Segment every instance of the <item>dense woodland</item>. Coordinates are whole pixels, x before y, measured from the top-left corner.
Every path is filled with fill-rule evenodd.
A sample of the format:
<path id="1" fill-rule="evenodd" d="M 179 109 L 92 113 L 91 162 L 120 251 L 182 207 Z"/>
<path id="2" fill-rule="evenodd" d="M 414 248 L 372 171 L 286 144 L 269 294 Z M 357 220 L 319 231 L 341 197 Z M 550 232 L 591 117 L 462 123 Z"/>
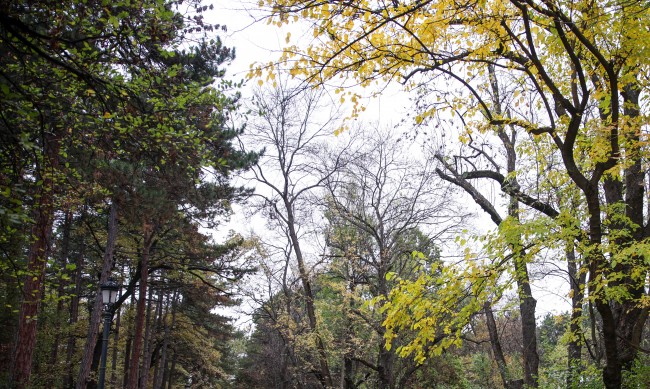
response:
<path id="1" fill-rule="evenodd" d="M 213 24 L 214 7 L 199 0 L 6 0 L 0 6 L 0 388 L 97 388 L 102 346 L 102 314 L 111 317 L 105 387 L 136 388 L 647 388 L 650 384 L 650 233 L 648 119 L 650 36 L 650 9 L 646 2 L 625 0 L 328 1 L 264 0 L 255 5 L 270 29 L 297 23 L 308 31 L 300 40 L 287 35 L 287 49 L 271 62 L 252 65 L 248 83 L 231 81 L 227 71 L 236 49 L 220 39 L 227 27 Z M 389 127 L 363 118 L 364 104 L 393 84 L 408 91 L 411 106 L 398 125 Z M 102 304 L 100 286 L 111 279 L 120 283 L 119 300 L 107 312 Z M 211 234 L 227 223 L 237 209 L 250 222 L 220 239 Z M 537 303 L 549 290 L 556 293 L 554 307 Z M 238 321 L 225 312 L 239 312 Z"/>

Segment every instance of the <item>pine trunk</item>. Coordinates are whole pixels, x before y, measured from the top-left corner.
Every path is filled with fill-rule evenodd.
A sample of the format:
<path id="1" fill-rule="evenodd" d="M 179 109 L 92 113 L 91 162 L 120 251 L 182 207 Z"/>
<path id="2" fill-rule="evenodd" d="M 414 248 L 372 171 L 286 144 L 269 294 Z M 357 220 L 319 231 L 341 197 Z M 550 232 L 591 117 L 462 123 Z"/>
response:
<path id="1" fill-rule="evenodd" d="M 62 318 L 64 318 L 64 300 L 65 288 L 69 282 L 63 277 L 59 277 L 58 281 L 57 294 L 58 298 L 55 319 L 56 331 L 54 340 L 51 348 L 50 357 L 47 365 L 49 369 L 56 369 L 59 356 L 59 350 L 61 341 L 61 337 L 63 325 Z M 61 243 L 61 250 L 59 254 L 59 264 L 62 274 L 67 264 L 69 253 L 70 233 L 73 216 L 71 211 L 66 211 L 63 226 L 63 233 Z M 48 379 L 46 383 L 46 387 L 56 387 L 54 375 L 48 374 Z"/>
<path id="2" fill-rule="evenodd" d="M 42 182 L 39 191 L 35 196 L 34 221 L 31 231 L 32 240 L 28 254 L 27 263 L 27 275 L 24 281 L 23 290 L 23 300 L 20 310 L 17 335 L 12 370 L 12 379 L 16 388 L 20 389 L 28 387 L 31 373 L 33 354 L 36 345 L 37 319 L 40 310 L 41 294 L 44 284 L 45 269 L 54 214 L 55 181 L 53 175 L 58 168 L 58 157 L 61 140 L 48 132 L 45 137 L 43 166 L 40 167 L 39 178 Z"/>
<path id="3" fill-rule="evenodd" d="M 110 388 L 115 388 L 117 381 L 117 365 L 118 355 L 119 335 L 121 327 L 121 310 L 116 311 L 116 316 L 114 329 L 113 348 L 111 364 L 111 373 L 109 381 Z"/>
<path id="4" fill-rule="evenodd" d="M 133 339 L 133 352 L 131 357 L 127 389 L 137 389 L 138 387 L 140 372 L 139 373 L 140 360 L 140 356 L 142 349 L 142 340 L 145 323 L 145 314 L 148 280 L 148 265 L 151 245 L 153 235 L 152 226 L 145 222 L 143 226 L 143 249 L 140 267 L 141 272 L 138 299 L 135 320 L 135 333 Z"/>
<path id="5" fill-rule="evenodd" d="M 95 352 L 101 320 L 102 306 L 102 296 L 99 284 L 95 296 L 94 305 L 92 311 L 82 360 L 76 385 L 76 389 L 84 389 L 87 387 Z M 113 256 L 117 238 L 117 211 L 118 207 L 117 203 L 113 201 L 110 208 L 108 223 L 108 233 L 99 282 L 100 285 L 107 281 L 113 265 Z"/>
<path id="6" fill-rule="evenodd" d="M 125 355 L 124 359 L 123 376 L 122 387 L 125 389 L 129 381 L 130 373 L 129 369 L 131 364 L 130 364 L 132 353 L 133 335 L 134 317 L 128 322 L 127 332 L 127 336 L 124 355 Z M 131 305 L 133 305 L 135 299 L 131 295 Z"/>
<path id="7" fill-rule="evenodd" d="M 76 267 L 73 277 L 73 281 L 75 284 L 74 294 L 71 300 L 70 307 L 70 317 L 69 324 L 72 328 L 78 320 L 79 312 L 79 305 L 82 288 L 82 281 L 81 272 L 84 264 L 85 248 L 84 240 L 82 240 L 79 254 L 75 262 Z M 66 372 L 63 387 L 67 389 L 74 387 L 74 382 L 72 361 L 76 348 L 76 337 L 72 332 L 68 338 L 66 350 Z M 86 216 L 82 213 L 82 219 Z"/>
<path id="8" fill-rule="evenodd" d="M 169 343 L 169 327 L 167 323 L 167 319 L 170 307 L 171 301 L 175 300 L 176 292 L 175 290 L 170 300 L 169 293 L 166 297 L 166 304 L 163 304 L 162 296 L 162 292 L 160 301 L 159 299 L 160 309 L 158 328 L 162 328 L 163 333 L 162 336 L 162 344 L 160 350 L 160 357 L 157 362 L 154 376 L 153 389 L 160 389 L 162 385 L 165 368 L 166 364 L 167 350 Z"/>
<path id="9" fill-rule="evenodd" d="M 151 317 L 152 308 L 153 288 L 149 286 L 148 297 L 146 305 L 146 313 L 144 341 L 144 346 L 141 370 L 140 385 L 141 388 L 148 388 L 149 374 L 151 362 L 152 347 L 152 333 L 151 328 L 153 321 Z"/>
<path id="10" fill-rule="evenodd" d="M 168 383 L 167 389 L 173 389 L 174 378 L 175 374 L 177 360 L 176 360 L 175 356 L 175 352 L 172 358 L 172 362 L 171 366 L 167 375 L 167 385 Z M 163 386 L 164 388 L 164 384 L 163 382 Z"/>

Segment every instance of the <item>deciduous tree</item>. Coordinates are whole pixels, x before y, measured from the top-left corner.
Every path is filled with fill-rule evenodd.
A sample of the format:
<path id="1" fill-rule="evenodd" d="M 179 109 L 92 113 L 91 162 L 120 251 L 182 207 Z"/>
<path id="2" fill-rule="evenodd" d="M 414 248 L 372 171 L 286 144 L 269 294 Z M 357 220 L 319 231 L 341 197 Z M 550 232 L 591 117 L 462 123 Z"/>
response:
<path id="1" fill-rule="evenodd" d="M 289 259 L 294 259 L 303 291 L 304 306 L 318 355 L 317 377 L 323 386 L 331 386 L 333 378 L 328 364 L 326 347 L 321 336 L 314 303 L 315 293 L 312 287 L 312 270 L 304 239 L 307 229 L 308 213 L 315 211 L 309 208 L 309 199 L 317 189 L 322 187 L 327 179 L 344 161 L 344 153 L 339 150 L 333 162 L 328 164 L 322 157 L 320 163 L 313 160 L 323 153 L 318 150 L 324 146 L 323 140 L 335 130 L 337 115 L 330 104 L 328 113 L 322 112 L 328 109 L 322 92 L 306 88 L 291 88 L 280 82 L 275 89 L 258 93 L 254 108 L 260 119 L 251 122 L 249 134 L 246 138 L 253 147 L 266 148 L 259 161 L 253 169 L 254 179 L 258 184 L 258 196 L 274 227 L 278 229 L 287 248 L 286 272 L 290 264 Z M 317 114 L 325 115 L 321 120 Z"/>

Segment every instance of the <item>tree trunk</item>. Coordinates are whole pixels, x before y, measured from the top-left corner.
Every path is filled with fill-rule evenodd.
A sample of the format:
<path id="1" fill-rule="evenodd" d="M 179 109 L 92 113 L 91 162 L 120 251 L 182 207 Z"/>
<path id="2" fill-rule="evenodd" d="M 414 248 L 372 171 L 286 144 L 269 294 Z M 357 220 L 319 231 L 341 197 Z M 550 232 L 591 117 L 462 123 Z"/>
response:
<path id="1" fill-rule="evenodd" d="M 167 389 L 173 389 L 174 378 L 176 367 L 177 360 L 175 357 L 175 351 L 172 358 L 172 363 L 167 375 L 167 385 L 168 383 Z M 163 386 L 164 388 L 164 384 L 163 382 Z"/>
<path id="2" fill-rule="evenodd" d="M 637 285 L 632 277 L 632 268 L 630 263 L 618 263 L 609 268 L 610 263 L 606 254 L 601 251 L 603 222 L 600 211 L 601 205 L 598 185 L 591 185 L 583 188 L 589 213 L 589 243 L 592 249 L 586 258 L 589 268 L 589 283 L 595 302 L 596 308 L 602 318 L 602 330 L 605 359 L 605 366 L 603 370 L 603 381 L 607 389 L 620 389 L 623 383 L 623 370 L 629 368 L 636 357 L 643 327 L 648 315 L 648 311 L 639 307 L 637 302 L 644 293 L 643 285 Z M 623 195 L 620 183 L 605 178 L 604 188 L 605 198 L 609 206 L 620 204 L 623 200 Z M 617 247 L 623 247 L 628 244 L 634 244 L 639 229 L 634 230 L 618 221 L 619 214 L 607 215 L 612 220 L 610 230 L 624 230 L 634 236 L 626 238 L 618 238 L 615 242 Z M 603 285 L 604 280 L 609 280 L 607 287 L 625 287 L 630 296 L 626 301 L 621 302 L 608 299 L 603 293 L 604 287 L 599 292 L 596 288 L 597 284 Z"/>
<path id="3" fill-rule="evenodd" d="M 78 320 L 80 296 L 82 292 L 82 281 L 81 272 L 84 264 L 85 250 L 85 244 L 84 240 L 81 240 L 81 244 L 80 251 L 75 262 L 76 267 L 73 277 L 73 281 L 75 284 L 75 290 L 70 305 L 70 315 L 69 326 L 73 327 Z M 72 360 L 76 347 L 76 339 L 75 335 L 71 333 L 68 338 L 66 350 L 66 372 L 63 387 L 67 389 L 72 388 L 74 384 Z M 85 209 L 81 216 L 81 220 L 85 217 Z"/>
<path id="4" fill-rule="evenodd" d="M 603 370 L 603 383 L 607 389 L 619 389 L 622 385 L 622 364 L 620 360 L 617 346 L 615 322 L 610 308 L 606 301 L 596 301 L 597 309 L 601 316 L 603 324 L 602 330 L 604 339 L 604 345 L 606 360 L 606 364 Z"/>
<path id="5" fill-rule="evenodd" d="M 520 290 L 520 307 L 522 328 L 523 350 L 524 372 L 524 382 L 527 387 L 538 387 L 538 380 L 539 358 L 537 348 L 536 328 L 535 313 L 536 301 L 532 296 L 527 271 L 526 272 L 518 286 Z M 526 264 L 518 266 L 525 269 Z M 515 271 L 518 272 L 517 268 Z"/>
<path id="6" fill-rule="evenodd" d="M 69 281 L 66 281 L 64 277 L 59 277 L 58 281 L 57 294 L 58 298 L 55 319 L 56 331 L 54 340 L 51 349 L 48 365 L 49 369 L 55 368 L 56 370 L 57 365 L 59 349 L 61 341 L 61 335 L 63 324 L 62 320 L 64 317 L 64 300 L 65 288 Z M 73 217 L 72 212 L 68 211 L 65 214 L 63 226 L 62 225 L 63 233 L 61 243 L 61 249 L 59 255 L 59 264 L 62 274 L 67 271 L 66 267 L 68 260 L 69 253 L 70 233 Z M 46 383 L 46 387 L 52 387 L 59 386 L 55 384 L 56 379 L 53 374 L 48 374 L 48 379 Z"/>
<path id="7" fill-rule="evenodd" d="M 514 268 L 520 305 L 523 347 L 522 351 L 524 372 L 524 383 L 529 387 L 534 388 L 538 387 L 539 356 L 537 350 L 536 324 L 535 317 L 536 300 L 532 296 L 532 292 L 527 267 L 521 247 L 521 242 L 512 242 Z M 517 156 L 515 147 L 517 131 L 513 128 L 509 136 L 504 126 L 498 126 L 497 133 L 506 151 L 507 172 L 511 175 L 502 182 L 502 188 L 510 187 L 519 189 L 519 185 L 516 180 L 516 164 Z M 498 81 L 495 72 L 494 65 L 488 65 L 490 84 L 493 94 L 492 98 L 496 113 L 499 117 L 503 113 Z M 510 196 L 508 211 L 509 217 L 519 220 L 519 201 L 515 196 Z"/>
<path id="8" fill-rule="evenodd" d="M 626 260 L 608 264 L 607 257 L 617 253 L 609 252 L 592 256 L 590 270 L 595 273 L 589 277 L 595 279 L 601 275 L 608 280 L 608 288 L 623 287 L 629 295 L 624 301 L 607 300 L 607 296 L 599 295 L 596 305 L 603 322 L 603 337 L 606 360 L 606 365 L 603 371 L 603 380 L 607 388 L 620 388 L 622 384 L 622 371 L 630 368 L 637 355 L 644 325 L 648 317 L 648 308 L 639 307 L 638 301 L 645 295 L 645 285 L 647 281 L 647 270 L 643 277 L 634 277 L 635 269 L 644 268 L 645 260 L 642 255 L 631 255 Z M 629 222 L 621 221 L 621 211 L 615 209 L 607 212 L 607 218 L 610 223 L 610 235 L 619 236 L 615 241 L 615 246 L 620 248 L 639 243 L 648 237 L 648 225 L 644 228 L 644 214 L 645 170 L 642 165 L 641 130 L 625 131 L 621 134 L 625 139 L 625 152 L 628 166 L 624 168 L 623 180 L 615 180 L 605 177 L 603 186 L 606 202 L 609 207 L 624 205 L 625 215 Z M 590 224 L 590 241 L 593 247 L 599 248 L 602 238 L 602 221 L 596 207 L 600 205 L 597 188 L 588 187 L 583 190 L 589 204 Z M 621 93 L 623 100 L 623 113 L 633 122 L 641 116 L 639 102 L 641 88 L 638 82 L 626 84 Z"/>
<path id="9" fill-rule="evenodd" d="M 160 359 L 158 363 L 157 373 L 154 378 L 154 382 L 153 389 L 159 389 L 164 388 L 164 381 L 165 371 L 167 367 L 167 356 L 169 344 L 170 327 L 167 321 L 168 314 L 176 300 L 178 291 L 176 289 L 172 295 L 171 300 L 167 294 L 167 303 L 162 318 L 163 336 L 163 340 Z"/>
<path id="10" fill-rule="evenodd" d="M 514 255 L 513 256 L 515 275 L 518 293 L 523 347 L 522 352 L 524 372 L 524 383 L 526 387 L 533 388 L 538 387 L 538 379 L 539 357 L 537 349 L 536 322 L 535 314 L 536 306 L 536 300 L 532 297 L 532 293 L 529 276 L 525 259 L 525 253 L 521 248 L 521 242 L 515 242 L 512 246 Z M 509 216 L 518 219 L 518 202 L 516 198 L 512 197 L 510 201 L 509 212 Z"/>
<path id="11" fill-rule="evenodd" d="M 578 378 L 582 370 L 581 357 L 582 351 L 580 335 L 581 330 L 582 306 L 584 295 L 582 288 L 586 280 L 586 272 L 579 272 L 579 268 L 575 256 L 575 251 L 572 243 L 567 245 L 566 250 L 568 272 L 572 296 L 572 309 L 570 319 L 569 330 L 571 335 L 567 345 L 567 368 L 568 370 L 566 386 L 569 389 L 578 388 Z"/>
<path id="12" fill-rule="evenodd" d="M 165 370 L 163 373 L 163 380 L 161 384 L 161 388 L 165 388 L 167 382 L 169 383 L 170 389 L 173 381 L 173 373 L 175 369 L 176 358 L 172 358 L 172 364 L 169 370 L 167 365 L 168 359 L 166 361 Z M 174 297 L 170 308 L 171 310 L 171 319 L 169 325 L 169 331 L 175 327 L 176 321 L 176 305 L 178 300 L 179 292 L 175 290 Z"/>
<path id="13" fill-rule="evenodd" d="M 109 384 L 111 388 L 115 388 L 117 380 L 117 365 L 118 355 L 119 335 L 121 327 L 121 310 L 117 310 L 114 329 L 113 348 L 111 363 L 111 376 L 110 374 Z"/>
<path id="14" fill-rule="evenodd" d="M 113 266 L 113 258 L 117 235 L 117 212 L 118 206 L 116 202 L 112 201 L 109 214 L 108 223 L 108 233 L 99 282 L 95 296 L 94 306 L 92 311 L 82 360 L 76 385 L 76 389 L 82 389 L 86 388 L 92 365 L 93 356 L 95 352 L 101 319 L 102 307 L 102 296 L 100 286 L 108 280 L 110 272 Z"/>
<path id="15" fill-rule="evenodd" d="M 150 251 L 153 235 L 153 229 L 151 225 L 145 222 L 143 226 L 143 251 L 140 265 L 141 271 L 138 300 L 137 305 L 135 319 L 135 333 L 133 339 L 133 350 L 129 372 L 129 377 L 127 389 L 137 389 L 139 380 L 139 365 L 142 346 L 142 339 L 144 327 L 148 277 L 148 266 Z"/>
<path id="16" fill-rule="evenodd" d="M 392 389 L 395 383 L 394 370 L 394 363 L 396 355 L 393 351 L 387 350 L 382 342 L 380 341 L 377 362 L 379 385 L 381 388 Z M 383 239 L 377 241 L 380 247 L 379 254 L 380 262 L 377 271 L 377 286 L 378 296 L 387 296 L 389 292 L 386 278 L 389 263 L 387 251 L 385 247 Z M 379 334 L 382 340 L 385 332 L 383 327 L 379 326 Z M 382 319 L 385 319 L 385 315 L 382 314 Z M 383 236 L 383 230 L 379 233 Z"/>
<path id="17" fill-rule="evenodd" d="M 355 389 L 356 387 L 354 380 L 354 368 L 353 359 L 355 350 L 354 349 L 352 340 L 354 339 L 354 329 L 353 322 L 351 318 L 352 312 L 352 298 L 344 297 L 346 311 L 344 312 L 346 324 L 345 330 L 344 345 L 346 351 L 343 356 L 343 370 L 341 375 L 342 379 L 341 386 L 344 389 Z M 355 284 L 353 280 L 348 280 L 350 294 L 355 294 Z"/>
<path id="18" fill-rule="evenodd" d="M 394 389 L 394 359 L 396 355 L 393 351 L 387 351 L 382 342 L 379 345 L 379 352 L 377 361 L 379 384 L 380 388 L 390 389 Z"/>
<path id="19" fill-rule="evenodd" d="M 140 388 L 148 388 L 148 381 L 151 362 L 152 347 L 152 333 L 151 328 L 153 320 L 151 318 L 153 292 L 153 288 L 151 286 L 148 291 L 148 297 L 146 305 L 146 312 L 143 356 L 142 361 L 140 383 Z"/>
<path id="20" fill-rule="evenodd" d="M 498 332 L 491 306 L 491 302 L 487 301 L 484 305 L 484 310 L 486 317 L 486 322 L 493 354 L 503 383 L 505 388 L 510 388 L 509 384 L 509 380 L 507 367 L 507 363 L 504 356 L 498 334 Z"/>
<path id="21" fill-rule="evenodd" d="M 31 374 L 32 360 L 36 342 L 37 326 L 37 317 L 40 311 L 41 297 L 41 292 L 43 288 L 48 249 L 54 214 L 55 181 L 53 175 L 58 169 L 60 139 L 46 131 L 44 142 L 44 152 L 42 164 L 38 170 L 38 177 L 42 182 L 39 191 L 35 194 L 36 202 L 34 209 L 34 224 L 31 229 L 32 240 L 27 259 L 27 275 L 24 281 L 23 290 L 23 300 L 20 310 L 12 370 L 12 379 L 16 387 L 20 389 L 28 387 Z"/>
<path id="22" fill-rule="evenodd" d="M 92 363 L 91 361 L 90 371 L 97 371 L 100 363 L 102 351 L 102 337 L 98 336 L 97 338 L 92 357 Z M 97 377 L 90 378 L 89 376 L 85 388 L 88 389 L 93 389 L 97 388 L 98 383 L 97 381 Z"/>
<path id="23" fill-rule="evenodd" d="M 133 335 L 134 317 L 129 321 L 126 334 L 127 336 L 124 355 L 123 376 L 122 387 L 125 389 L 129 381 L 130 373 L 129 369 L 132 352 Z M 131 305 L 133 305 L 135 299 L 131 295 Z"/>
<path id="24" fill-rule="evenodd" d="M 292 206 L 288 201 L 284 201 L 287 211 L 287 225 L 290 237 L 296 257 L 298 265 L 299 274 L 305 295 L 305 304 L 309 321 L 310 329 L 316 336 L 316 343 L 320 368 L 320 373 L 318 379 L 325 388 L 332 387 L 332 381 L 327 360 L 327 356 L 324 344 L 318 330 L 314 304 L 314 296 L 312 291 L 308 273 L 305 264 L 300 244 L 295 227 L 295 221 Z"/>

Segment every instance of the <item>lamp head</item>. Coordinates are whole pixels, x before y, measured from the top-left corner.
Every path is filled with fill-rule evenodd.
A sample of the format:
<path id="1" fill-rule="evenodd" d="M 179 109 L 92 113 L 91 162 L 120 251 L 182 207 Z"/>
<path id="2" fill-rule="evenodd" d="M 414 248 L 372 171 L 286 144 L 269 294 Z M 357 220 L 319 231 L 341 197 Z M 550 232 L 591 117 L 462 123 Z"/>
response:
<path id="1" fill-rule="evenodd" d="M 117 301 L 119 286 L 111 277 L 105 283 L 100 286 L 102 294 L 102 300 L 105 305 L 112 305 Z"/>

